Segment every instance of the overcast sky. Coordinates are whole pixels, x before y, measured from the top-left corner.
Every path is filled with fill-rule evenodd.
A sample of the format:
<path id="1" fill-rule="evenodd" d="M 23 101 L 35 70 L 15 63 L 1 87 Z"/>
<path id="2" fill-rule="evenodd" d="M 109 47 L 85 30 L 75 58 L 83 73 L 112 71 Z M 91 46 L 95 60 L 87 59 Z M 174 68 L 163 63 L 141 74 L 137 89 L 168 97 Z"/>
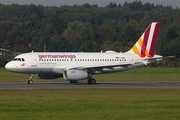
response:
<path id="1" fill-rule="evenodd" d="M 73 4 L 81 5 L 85 3 L 94 4 L 98 5 L 99 6 L 105 6 L 111 2 L 114 2 L 118 4 L 122 4 L 126 1 L 129 2 L 136 1 L 134 0 L 0 0 L 0 3 L 3 4 L 10 4 L 15 3 L 23 5 L 24 4 L 33 4 L 37 5 L 40 4 L 46 6 L 46 5 L 49 6 L 53 6 L 70 5 L 75 5 Z M 176 7 L 180 8 L 180 0 L 139 0 L 142 1 L 144 3 L 148 2 L 151 3 L 162 5 L 171 5 L 172 7 Z"/>

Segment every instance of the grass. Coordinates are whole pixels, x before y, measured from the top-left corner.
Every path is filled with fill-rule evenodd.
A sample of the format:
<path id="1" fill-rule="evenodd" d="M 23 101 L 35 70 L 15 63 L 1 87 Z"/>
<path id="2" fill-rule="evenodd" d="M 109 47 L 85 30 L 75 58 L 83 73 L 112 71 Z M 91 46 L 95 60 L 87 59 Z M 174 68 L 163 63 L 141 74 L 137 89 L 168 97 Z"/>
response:
<path id="1" fill-rule="evenodd" d="M 147 67 L 143 67 L 141 68 L 137 68 L 132 70 L 121 72 L 110 74 L 106 74 L 94 75 L 94 77 L 97 81 L 117 81 L 121 82 L 140 81 L 153 82 L 157 81 L 162 82 L 179 81 L 180 81 L 180 68 L 176 67 L 178 68 L 158 67 L 153 68 Z M 5 68 L 0 68 L 0 82 L 26 82 L 29 78 L 29 76 L 25 74 L 21 74 L 9 72 L 10 71 L 5 70 Z M 48 81 L 49 83 L 49 80 L 42 80 L 38 79 L 37 75 L 34 75 L 33 79 L 35 83 L 36 82 L 43 82 Z M 50 80 L 56 82 L 60 80 L 63 80 L 63 78 L 60 78 L 55 80 Z"/>
<path id="2" fill-rule="evenodd" d="M 49 119 L 54 120 L 58 119 L 67 120 L 97 120 L 101 119 L 106 120 L 114 120 L 121 119 L 125 120 L 129 119 L 138 120 L 144 120 L 142 119 L 152 120 L 156 119 L 158 120 L 171 119 L 178 120 L 180 117 L 180 90 L 178 89 L 62 89 L 58 90 L 12 90 L 0 91 L 0 119 L 7 120 L 11 119 L 14 120 L 47 120 Z"/>
<path id="3" fill-rule="evenodd" d="M 144 89 L 140 88 L 134 89 L 118 89 L 112 88 L 114 89 L 78 89 L 38 90 L 0 90 L 0 120 L 25 120 L 49 120 L 47 119 L 55 120 L 59 119 L 66 120 L 100 120 L 98 119 L 110 120 L 108 119 L 115 120 L 119 119 L 126 120 L 132 119 L 135 120 L 155 120 L 153 119 L 160 120 L 168 119 L 175 120 L 179 120 L 180 116 L 180 89 Z M 179 81 L 180 75 L 180 68 L 154 68 L 145 67 L 119 73 L 100 75 L 96 75 L 95 78 L 99 81 Z M 9 72 L 3 68 L 0 68 L 0 82 L 24 82 L 28 79 L 28 75 L 13 73 Z M 35 75 L 34 82 L 39 82 L 40 80 Z M 62 79 L 53 80 L 53 81 L 62 80 Z"/>

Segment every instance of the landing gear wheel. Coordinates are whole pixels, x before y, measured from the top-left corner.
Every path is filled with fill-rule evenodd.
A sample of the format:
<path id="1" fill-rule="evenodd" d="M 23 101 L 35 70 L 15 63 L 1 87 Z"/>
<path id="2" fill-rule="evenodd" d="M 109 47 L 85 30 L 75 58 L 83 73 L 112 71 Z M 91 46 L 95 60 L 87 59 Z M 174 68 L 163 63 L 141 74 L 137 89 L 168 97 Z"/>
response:
<path id="1" fill-rule="evenodd" d="M 92 84 L 96 84 L 96 80 L 94 79 L 92 79 L 91 82 Z"/>
<path id="2" fill-rule="evenodd" d="M 28 83 L 29 84 L 33 84 L 33 81 L 32 80 L 28 80 L 27 84 Z"/>
<path id="3" fill-rule="evenodd" d="M 70 80 L 70 83 L 77 83 L 77 80 Z"/>
<path id="4" fill-rule="evenodd" d="M 33 74 L 29 74 L 30 79 L 26 82 L 29 84 L 33 84 L 32 77 L 33 79 Z"/>
<path id="5" fill-rule="evenodd" d="M 96 80 L 94 79 L 89 79 L 88 82 L 88 84 L 96 84 Z"/>

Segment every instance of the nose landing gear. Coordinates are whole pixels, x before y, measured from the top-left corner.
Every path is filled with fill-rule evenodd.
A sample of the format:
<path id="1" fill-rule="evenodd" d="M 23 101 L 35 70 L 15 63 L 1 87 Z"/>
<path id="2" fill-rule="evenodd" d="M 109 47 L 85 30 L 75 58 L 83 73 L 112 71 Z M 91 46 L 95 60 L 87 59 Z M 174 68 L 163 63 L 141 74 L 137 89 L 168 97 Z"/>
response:
<path id="1" fill-rule="evenodd" d="M 30 79 L 26 82 L 29 84 L 33 84 L 32 77 L 33 79 L 33 74 L 31 74 L 29 75 Z"/>

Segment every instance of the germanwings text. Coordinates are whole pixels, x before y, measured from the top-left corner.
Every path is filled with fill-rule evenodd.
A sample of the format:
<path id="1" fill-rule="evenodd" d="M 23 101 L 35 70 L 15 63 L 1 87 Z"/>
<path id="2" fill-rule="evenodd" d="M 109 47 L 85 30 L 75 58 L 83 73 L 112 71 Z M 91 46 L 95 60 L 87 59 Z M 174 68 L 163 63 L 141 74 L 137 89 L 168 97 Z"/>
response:
<path id="1" fill-rule="evenodd" d="M 67 58 L 72 59 L 76 58 L 76 55 L 68 55 L 64 54 L 62 55 L 38 55 L 39 59 L 52 58 Z"/>

